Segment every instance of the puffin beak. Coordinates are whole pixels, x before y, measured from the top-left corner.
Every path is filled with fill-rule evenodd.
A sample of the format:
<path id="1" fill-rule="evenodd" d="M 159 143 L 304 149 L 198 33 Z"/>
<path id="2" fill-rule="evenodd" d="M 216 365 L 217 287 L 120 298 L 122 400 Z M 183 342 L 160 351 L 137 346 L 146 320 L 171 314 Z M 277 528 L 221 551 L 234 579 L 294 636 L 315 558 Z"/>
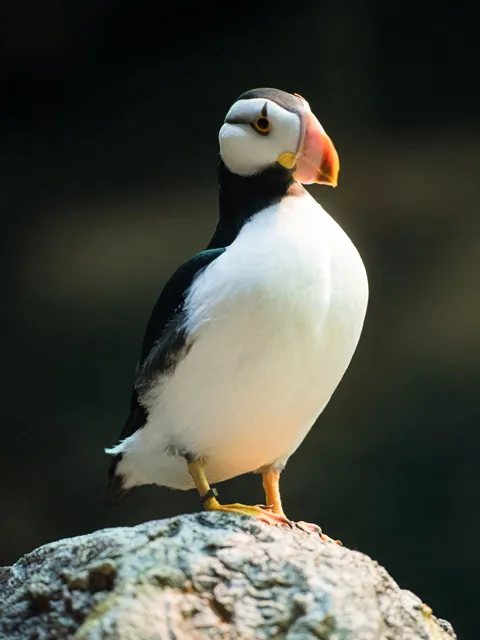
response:
<path id="1" fill-rule="evenodd" d="M 337 186 L 340 167 L 338 154 L 331 140 L 324 130 L 319 121 L 309 109 L 302 116 L 304 130 L 303 143 L 302 143 L 297 156 L 296 168 L 293 175 L 296 180 L 304 184 L 310 184 L 314 183 L 328 185 L 333 187 Z"/>
<path id="2" fill-rule="evenodd" d="M 278 161 L 281 165 L 287 168 L 294 168 L 293 177 L 299 182 L 305 184 L 317 183 L 337 187 L 340 166 L 338 154 L 331 140 L 305 101 L 306 108 L 302 115 L 302 128 L 301 141 L 296 154 L 286 152 L 279 156 Z"/>

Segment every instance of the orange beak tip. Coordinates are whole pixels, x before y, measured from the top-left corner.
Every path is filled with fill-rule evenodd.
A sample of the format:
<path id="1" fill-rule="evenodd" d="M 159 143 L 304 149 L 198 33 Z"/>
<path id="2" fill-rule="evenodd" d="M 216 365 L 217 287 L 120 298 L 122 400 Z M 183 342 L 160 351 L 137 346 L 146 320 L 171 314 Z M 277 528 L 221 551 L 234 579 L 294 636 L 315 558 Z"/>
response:
<path id="1" fill-rule="evenodd" d="M 332 141 L 326 133 L 316 117 L 310 111 L 305 114 L 305 131 L 302 149 L 298 159 L 295 177 L 298 181 L 307 184 L 316 183 L 336 187 L 338 183 L 338 176 L 340 165 L 338 154 Z"/>

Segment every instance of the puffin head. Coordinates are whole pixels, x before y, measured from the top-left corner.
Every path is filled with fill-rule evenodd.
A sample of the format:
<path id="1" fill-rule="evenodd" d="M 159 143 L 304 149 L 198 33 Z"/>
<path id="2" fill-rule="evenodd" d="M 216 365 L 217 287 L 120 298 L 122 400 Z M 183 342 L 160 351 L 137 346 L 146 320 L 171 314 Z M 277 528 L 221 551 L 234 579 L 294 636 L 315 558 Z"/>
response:
<path id="1" fill-rule="evenodd" d="M 335 187 L 337 183 L 339 170 L 339 160 L 337 152 L 332 142 L 311 110 L 307 101 L 297 94 L 292 94 L 272 88 L 261 88 L 245 92 L 237 99 L 228 112 L 219 133 L 220 155 L 229 172 L 245 177 L 261 174 L 265 170 L 277 167 L 290 170 L 295 180 L 303 184 L 323 184 Z"/>

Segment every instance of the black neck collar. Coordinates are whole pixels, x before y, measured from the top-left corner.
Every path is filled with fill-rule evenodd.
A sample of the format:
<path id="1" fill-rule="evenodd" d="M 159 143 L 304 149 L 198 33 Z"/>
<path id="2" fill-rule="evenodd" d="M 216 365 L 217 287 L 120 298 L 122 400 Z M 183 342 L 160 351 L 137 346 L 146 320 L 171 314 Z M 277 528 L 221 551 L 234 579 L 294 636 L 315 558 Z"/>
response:
<path id="1" fill-rule="evenodd" d="M 207 248 L 223 247 L 231 244 L 246 221 L 258 212 L 277 202 L 294 190 L 297 185 L 292 176 L 292 171 L 284 168 L 279 165 L 270 168 L 259 174 L 253 176 L 243 177 L 233 173 L 227 168 L 221 158 L 218 165 L 219 203 L 219 220 L 214 234 Z"/>

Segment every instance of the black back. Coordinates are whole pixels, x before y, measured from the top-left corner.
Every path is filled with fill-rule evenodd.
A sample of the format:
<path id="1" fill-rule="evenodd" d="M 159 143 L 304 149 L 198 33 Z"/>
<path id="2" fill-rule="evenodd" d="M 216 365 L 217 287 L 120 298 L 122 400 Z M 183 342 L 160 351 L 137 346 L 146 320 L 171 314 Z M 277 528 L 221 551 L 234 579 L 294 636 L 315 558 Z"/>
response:
<path id="1" fill-rule="evenodd" d="M 130 412 L 118 440 L 127 438 L 145 425 L 147 418 L 147 411 L 141 403 L 141 395 L 148 390 L 151 384 L 159 375 L 172 373 L 186 349 L 186 338 L 184 302 L 189 289 L 195 278 L 201 271 L 225 251 L 224 247 L 206 250 L 195 255 L 180 267 L 167 282 L 151 313 L 146 329 L 137 366 L 130 404 Z M 129 491 L 123 489 L 121 477 L 116 476 L 116 468 L 123 455 L 119 454 L 112 459 L 109 470 L 110 480 L 107 491 L 106 504 L 115 504 L 125 497 Z"/>

